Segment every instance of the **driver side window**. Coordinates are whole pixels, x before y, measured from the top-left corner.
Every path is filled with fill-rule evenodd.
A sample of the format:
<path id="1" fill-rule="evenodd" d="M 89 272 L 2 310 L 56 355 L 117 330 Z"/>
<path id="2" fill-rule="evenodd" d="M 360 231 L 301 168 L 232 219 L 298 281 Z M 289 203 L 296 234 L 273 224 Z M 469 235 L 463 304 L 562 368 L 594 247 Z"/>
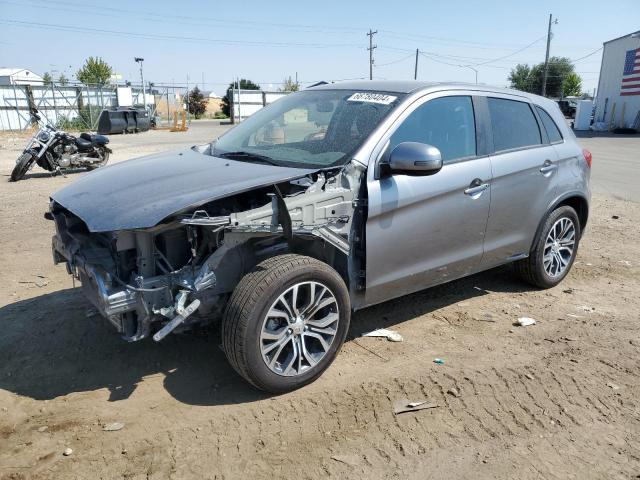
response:
<path id="1" fill-rule="evenodd" d="M 472 101 L 470 96 L 447 96 L 428 101 L 419 107 L 410 114 L 392 135 L 390 141 L 390 151 L 401 142 L 416 142 L 428 144 L 436 147 L 440 150 L 444 164 L 462 158 L 476 156 L 476 138 L 474 114 Z"/>

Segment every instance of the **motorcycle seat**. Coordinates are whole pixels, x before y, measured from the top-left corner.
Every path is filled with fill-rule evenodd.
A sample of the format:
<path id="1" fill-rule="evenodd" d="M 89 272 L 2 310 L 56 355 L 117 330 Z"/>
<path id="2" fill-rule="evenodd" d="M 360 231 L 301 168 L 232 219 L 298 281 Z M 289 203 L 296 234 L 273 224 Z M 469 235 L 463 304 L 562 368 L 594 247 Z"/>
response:
<path id="1" fill-rule="evenodd" d="M 94 145 L 104 145 L 110 142 L 107 137 L 102 135 L 96 134 L 94 135 L 84 132 L 80 134 L 80 137 L 76 138 L 76 144 L 80 150 L 89 148 Z"/>
<path id="2" fill-rule="evenodd" d="M 87 139 L 83 136 L 86 134 L 82 133 L 81 136 L 75 139 L 75 142 L 77 146 L 80 150 L 83 150 L 91 148 L 93 146 L 93 142 L 89 139 Z"/>

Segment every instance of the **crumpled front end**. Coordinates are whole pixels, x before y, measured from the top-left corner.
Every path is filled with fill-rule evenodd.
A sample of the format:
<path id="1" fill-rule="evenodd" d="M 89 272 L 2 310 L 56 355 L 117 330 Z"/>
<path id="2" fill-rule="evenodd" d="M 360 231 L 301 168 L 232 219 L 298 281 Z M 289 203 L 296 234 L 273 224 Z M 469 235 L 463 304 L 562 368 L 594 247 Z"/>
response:
<path id="1" fill-rule="evenodd" d="M 83 221 L 52 201 L 51 212 L 56 224 L 56 235 L 52 237 L 53 263 L 65 262 L 69 273 L 81 282 L 84 294 L 101 314 L 110 321 L 124 338 L 130 341 L 139 340 L 149 335 L 152 322 L 156 320 L 170 320 L 191 310 L 185 319 L 199 307 L 201 302 L 197 298 L 200 292 L 215 285 L 216 277 L 206 263 L 197 267 L 185 263 L 181 268 L 172 268 L 171 262 L 180 260 L 176 254 L 171 252 L 171 242 L 176 243 L 177 250 L 185 250 L 185 245 L 178 245 L 183 239 L 165 232 L 133 231 L 90 233 Z"/>
<path id="2" fill-rule="evenodd" d="M 104 317 L 108 319 L 125 339 L 135 342 L 152 334 L 158 341 L 172 331 L 179 331 L 221 317 L 228 298 L 241 278 L 263 259 L 289 251 L 309 255 L 327 262 L 347 277 L 350 271 L 362 271 L 361 267 L 349 265 L 352 240 L 361 241 L 362 236 L 352 232 L 354 213 L 363 204 L 356 198 L 362 171 L 350 167 L 326 175 L 322 172 L 252 190 L 205 204 L 186 212 L 176 214 L 153 227 L 106 232 L 90 230 L 86 221 L 52 199 L 49 217 L 55 220 L 56 232 L 52 240 L 54 264 L 65 262 L 68 272 L 80 281 L 85 295 Z"/>

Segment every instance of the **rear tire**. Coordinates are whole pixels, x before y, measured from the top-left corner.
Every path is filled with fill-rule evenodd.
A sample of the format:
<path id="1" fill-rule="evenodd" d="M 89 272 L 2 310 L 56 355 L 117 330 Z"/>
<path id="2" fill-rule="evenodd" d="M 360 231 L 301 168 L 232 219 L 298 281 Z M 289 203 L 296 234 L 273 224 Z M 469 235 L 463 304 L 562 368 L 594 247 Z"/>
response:
<path id="1" fill-rule="evenodd" d="M 16 182 L 20 180 L 25 176 L 32 164 L 34 159 L 33 155 L 30 153 L 23 153 L 16 164 L 12 172 L 10 179 L 11 182 Z"/>
<path id="2" fill-rule="evenodd" d="M 260 263 L 238 283 L 228 303 L 222 324 L 222 334 L 224 350 L 231 365 L 242 377 L 257 388 L 274 393 L 281 393 L 297 389 L 317 379 L 329 366 L 335 358 L 346 337 L 350 320 L 350 301 L 347 287 L 338 273 L 326 264 L 306 256 L 288 254 L 270 258 Z"/>
<path id="3" fill-rule="evenodd" d="M 569 272 L 576 257 L 581 235 L 580 224 L 578 217 L 574 209 L 569 206 L 561 206 L 549 214 L 535 241 L 529 257 L 518 261 L 514 263 L 514 269 L 517 275 L 526 282 L 543 289 L 551 288 L 559 284 Z"/>

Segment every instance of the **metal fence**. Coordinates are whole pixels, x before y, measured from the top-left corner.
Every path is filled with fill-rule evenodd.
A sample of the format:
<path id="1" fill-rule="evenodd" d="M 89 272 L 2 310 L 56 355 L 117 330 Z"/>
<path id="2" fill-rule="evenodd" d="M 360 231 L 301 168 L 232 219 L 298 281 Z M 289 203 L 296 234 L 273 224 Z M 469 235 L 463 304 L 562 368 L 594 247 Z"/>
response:
<path id="1" fill-rule="evenodd" d="M 34 124 L 29 111 L 35 107 L 44 120 L 52 125 L 68 130 L 96 130 L 100 113 L 105 109 L 123 106 L 118 97 L 118 91 L 123 85 L 87 85 L 79 83 L 52 83 L 45 85 L 0 85 L 0 131 L 28 129 Z M 139 85 L 130 87 L 131 95 L 127 100 L 126 106 L 143 107 L 145 96 L 148 112 L 158 126 L 169 126 L 175 117 L 175 113 L 184 111 L 187 107 L 186 88 L 182 86 L 149 84 L 144 95 Z M 288 92 L 273 92 L 258 90 L 232 89 L 231 94 L 231 122 L 238 123 L 272 102 L 288 94 Z"/>
<path id="2" fill-rule="evenodd" d="M 22 130 L 28 128 L 33 124 L 29 109 L 37 108 L 44 120 L 51 124 L 64 128 L 71 128 L 95 130 L 102 110 L 118 106 L 117 85 L 51 84 L 44 85 L 14 85 L 0 86 L 0 130 Z M 143 107 L 145 95 L 148 109 L 151 115 L 161 117 L 167 116 L 167 122 L 174 111 L 182 108 L 185 91 L 184 87 L 164 86 L 154 86 L 146 90 L 143 96 L 142 88 L 133 86 L 131 90 L 132 104 L 137 107 Z M 160 99 L 162 108 L 158 108 Z"/>
<path id="3" fill-rule="evenodd" d="M 231 122 L 238 123 L 245 119 L 254 113 L 273 102 L 289 94 L 291 92 L 273 92 L 258 90 L 239 89 L 234 89 L 230 91 L 232 100 L 231 111 Z"/>

